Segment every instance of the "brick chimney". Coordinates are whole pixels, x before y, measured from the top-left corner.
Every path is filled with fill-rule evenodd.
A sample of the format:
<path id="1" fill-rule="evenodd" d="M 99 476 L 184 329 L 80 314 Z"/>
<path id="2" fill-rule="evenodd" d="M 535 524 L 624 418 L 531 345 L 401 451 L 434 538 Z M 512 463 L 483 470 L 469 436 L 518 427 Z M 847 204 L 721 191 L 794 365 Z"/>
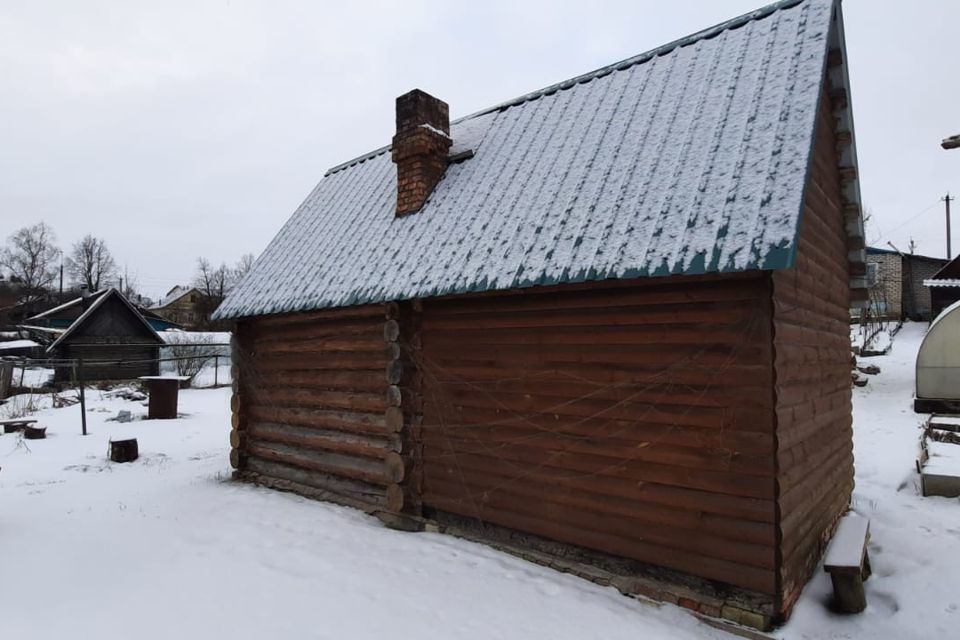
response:
<path id="1" fill-rule="evenodd" d="M 396 123 L 397 131 L 392 142 L 392 158 L 397 167 L 397 201 L 396 216 L 402 216 L 419 211 L 444 174 L 448 163 L 447 156 L 452 141 L 449 136 L 449 109 L 446 103 L 416 88 L 396 99 Z"/>

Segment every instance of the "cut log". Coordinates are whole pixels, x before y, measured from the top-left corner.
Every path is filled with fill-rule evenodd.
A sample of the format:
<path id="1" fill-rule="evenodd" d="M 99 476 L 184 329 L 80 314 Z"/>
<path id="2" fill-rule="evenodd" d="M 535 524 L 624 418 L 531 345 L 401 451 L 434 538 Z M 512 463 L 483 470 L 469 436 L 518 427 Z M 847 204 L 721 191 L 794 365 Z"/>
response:
<path id="1" fill-rule="evenodd" d="M 386 322 L 384 326 L 384 338 L 386 342 L 396 342 L 400 333 L 399 325 L 396 320 L 391 319 Z"/>
<path id="2" fill-rule="evenodd" d="M 138 457 L 138 445 L 137 441 L 134 437 L 133 439 L 115 440 L 110 440 L 110 451 L 109 456 L 111 461 L 121 463 L 135 461 Z"/>
<path id="3" fill-rule="evenodd" d="M 45 439 L 46 427 L 35 426 L 31 425 L 26 425 L 23 429 L 23 435 L 24 439 L 34 440 Z"/>

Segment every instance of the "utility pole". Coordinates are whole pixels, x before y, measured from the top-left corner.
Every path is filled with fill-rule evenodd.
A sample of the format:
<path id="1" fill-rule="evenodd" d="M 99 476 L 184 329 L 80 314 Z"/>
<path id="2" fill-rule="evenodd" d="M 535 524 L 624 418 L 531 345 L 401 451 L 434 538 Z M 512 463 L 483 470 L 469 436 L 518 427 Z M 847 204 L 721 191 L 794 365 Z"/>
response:
<path id="1" fill-rule="evenodd" d="M 909 242 L 908 248 L 909 246 L 909 252 L 912 256 L 915 252 L 916 244 L 913 238 L 911 236 Z"/>
<path id="2" fill-rule="evenodd" d="M 951 240 L 951 227 L 950 206 L 950 202 L 956 198 L 950 196 L 949 191 L 943 199 L 945 203 L 946 227 L 946 244 L 947 258 L 948 260 L 952 259 Z"/>
<path id="3" fill-rule="evenodd" d="M 63 304 L 63 261 L 61 261 L 59 272 L 59 304 Z"/>

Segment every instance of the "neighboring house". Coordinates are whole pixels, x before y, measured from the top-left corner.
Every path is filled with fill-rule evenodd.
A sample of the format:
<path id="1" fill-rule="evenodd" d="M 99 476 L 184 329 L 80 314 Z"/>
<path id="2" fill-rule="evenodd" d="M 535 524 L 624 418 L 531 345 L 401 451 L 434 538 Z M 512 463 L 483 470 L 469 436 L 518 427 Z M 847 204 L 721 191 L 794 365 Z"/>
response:
<path id="1" fill-rule="evenodd" d="M 936 272 L 923 281 L 924 287 L 931 299 L 932 317 L 936 317 L 945 309 L 960 299 L 960 255 L 946 263 Z"/>
<path id="2" fill-rule="evenodd" d="M 194 329 L 202 326 L 207 319 L 207 309 L 210 305 L 206 303 L 206 297 L 197 288 L 181 286 L 178 285 L 170 290 L 159 305 L 148 309 L 154 314 L 185 327 Z"/>
<path id="3" fill-rule="evenodd" d="M 82 298 L 80 305 L 82 313 L 64 329 L 34 324 L 25 327 L 35 339 L 44 341 L 49 345 L 44 353 L 47 357 L 72 361 L 55 368 L 55 382 L 71 380 L 75 373 L 73 362 L 83 360 L 82 373 L 85 381 L 113 380 L 128 380 L 144 375 L 157 375 L 159 371 L 159 348 L 164 344 L 162 339 L 133 305 L 116 289 L 110 288 Z M 62 306 L 28 320 L 37 323 L 45 321 L 53 325 L 64 311 Z"/>
<path id="4" fill-rule="evenodd" d="M 929 320 L 936 315 L 932 311 L 931 292 L 923 283 L 939 271 L 946 263 L 945 259 L 913 254 L 905 254 L 897 251 L 868 246 L 866 250 L 868 284 L 871 290 L 870 301 L 871 311 L 879 318 L 895 320 Z M 859 309 L 854 309 L 854 316 L 859 315 Z"/>
<path id="5" fill-rule="evenodd" d="M 438 526 L 648 596 L 679 601 L 712 616 L 733 610 L 747 624 L 763 627 L 786 618 L 815 567 L 839 517 L 848 508 L 853 482 L 849 322 L 851 299 L 866 300 L 865 252 L 840 2 L 793 0 L 769 7 L 671 44 L 450 123 L 446 103 L 417 90 L 398 98 L 393 144 L 330 169 L 213 317 L 235 320 L 235 385 L 231 461 L 241 478 L 364 509 L 396 527 Z"/>
<path id="6" fill-rule="evenodd" d="M 92 292 L 87 292 L 85 287 L 81 287 L 81 295 L 64 303 L 25 319 L 23 324 L 35 327 L 44 327 L 56 329 L 65 329 L 71 326 L 90 305 L 109 290 L 105 288 Z M 147 321 L 155 331 L 181 328 L 179 324 L 172 322 L 149 311 L 138 307 L 134 304 L 138 311 Z"/>

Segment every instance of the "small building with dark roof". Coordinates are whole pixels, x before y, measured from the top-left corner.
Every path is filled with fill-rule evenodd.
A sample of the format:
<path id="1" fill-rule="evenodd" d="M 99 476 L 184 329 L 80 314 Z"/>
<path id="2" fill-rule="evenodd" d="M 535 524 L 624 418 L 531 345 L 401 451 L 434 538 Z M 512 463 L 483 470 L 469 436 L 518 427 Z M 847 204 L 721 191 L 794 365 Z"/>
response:
<path id="1" fill-rule="evenodd" d="M 866 300 L 865 257 L 855 144 L 840 3 L 829 0 L 786 0 L 648 52 L 451 122 L 447 104 L 417 89 L 397 99 L 393 143 L 329 170 L 214 316 L 235 321 L 232 461 L 238 477 L 363 509 L 400 528 L 434 527 L 489 543 L 637 593 L 672 599 L 712 616 L 732 611 L 740 622 L 762 627 L 786 619 L 849 502 L 853 485 L 849 319 L 851 300 Z"/>
<path id="2" fill-rule="evenodd" d="M 22 323 L 35 327 L 45 327 L 64 330 L 70 327 L 90 305 L 110 289 L 106 288 L 91 292 L 87 292 L 82 286 L 80 296 L 58 305 L 25 319 Z M 138 307 L 130 303 L 155 331 L 163 331 L 169 329 L 178 329 L 182 326 L 149 310 Z"/>
<path id="3" fill-rule="evenodd" d="M 35 317 L 30 320 L 56 322 L 65 312 L 82 310 L 66 329 L 48 331 L 52 338 L 45 355 L 56 360 L 69 360 L 70 364 L 58 364 L 55 368 L 55 381 L 68 381 L 75 374 L 73 363 L 82 359 L 82 372 L 84 381 L 129 380 L 145 375 L 158 375 L 160 350 L 164 342 L 150 324 L 130 302 L 116 289 L 110 288 L 81 299 L 80 305 L 51 309 L 44 318 Z M 37 336 L 45 332 L 30 331 Z"/>

